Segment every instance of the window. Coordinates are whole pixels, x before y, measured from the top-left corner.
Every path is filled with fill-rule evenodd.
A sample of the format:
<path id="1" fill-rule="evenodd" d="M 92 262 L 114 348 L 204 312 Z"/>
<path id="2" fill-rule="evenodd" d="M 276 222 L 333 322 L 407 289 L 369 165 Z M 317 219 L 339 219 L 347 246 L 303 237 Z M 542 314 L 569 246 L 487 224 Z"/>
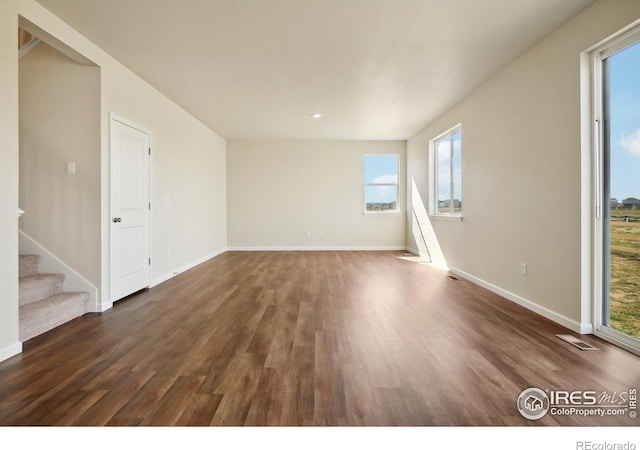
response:
<path id="1" fill-rule="evenodd" d="M 432 141 L 431 150 L 431 158 L 432 190 L 433 194 L 431 204 L 430 212 L 434 215 L 461 216 L 462 206 L 462 145 L 461 126 L 458 125 Z"/>
<path id="2" fill-rule="evenodd" d="M 377 155 L 364 155 L 365 205 L 365 212 L 373 213 L 398 212 L 398 185 L 399 163 L 399 155 L 392 155 L 381 154 Z"/>

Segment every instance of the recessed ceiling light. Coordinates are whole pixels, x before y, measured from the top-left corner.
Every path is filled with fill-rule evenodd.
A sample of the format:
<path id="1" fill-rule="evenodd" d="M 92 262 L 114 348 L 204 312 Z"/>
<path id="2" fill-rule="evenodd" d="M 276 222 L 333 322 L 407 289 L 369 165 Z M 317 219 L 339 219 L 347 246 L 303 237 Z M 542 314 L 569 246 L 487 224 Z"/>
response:
<path id="1" fill-rule="evenodd" d="M 321 118 L 324 115 L 321 113 L 315 113 L 311 115 L 312 118 L 317 119 Z"/>

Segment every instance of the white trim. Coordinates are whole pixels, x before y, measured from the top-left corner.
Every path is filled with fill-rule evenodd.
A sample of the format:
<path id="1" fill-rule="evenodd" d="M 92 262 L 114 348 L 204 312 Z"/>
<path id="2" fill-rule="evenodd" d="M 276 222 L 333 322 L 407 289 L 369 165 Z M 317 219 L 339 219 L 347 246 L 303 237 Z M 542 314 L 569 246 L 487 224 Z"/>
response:
<path id="1" fill-rule="evenodd" d="M 606 59 L 636 44 L 640 39 L 640 29 L 636 28 L 640 22 L 640 21 L 636 21 L 631 26 L 627 27 L 620 32 L 600 43 L 592 53 L 599 53 L 602 59 Z"/>
<path id="2" fill-rule="evenodd" d="M 438 198 L 438 173 L 436 165 L 437 160 L 436 151 L 436 142 L 441 139 L 449 135 L 453 136 L 456 132 L 460 132 L 461 145 L 461 159 L 463 155 L 462 134 L 462 121 L 433 138 L 429 140 L 428 168 L 429 170 L 430 190 L 428 202 L 428 213 L 429 217 L 460 217 L 460 221 L 463 214 L 438 214 L 439 203 Z M 463 180 L 464 176 L 462 174 L 460 182 L 460 188 L 463 199 Z M 453 159 L 451 159 L 451 170 L 453 173 Z M 461 160 L 461 175 L 463 168 L 463 161 Z M 451 195 L 453 198 L 453 184 L 451 187 Z M 453 154 L 453 146 L 451 149 L 451 157 Z M 453 183 L 453 177 L 450 182 Z"/>
<path id="3" fill-rule="evenodd" d="M 401 157 L 400 153 L 367 153 L 363 155 L 363 209 L 364 207 L 363 215 L 367 216 L 380 215 L 392 215 L 401 214 L 400 205 L 400 194 L 401 190 L 400 181 Z M 396 157 L 397 163 L 396 183 L 367 183 L 365 169 L 366 171 L 366 159 L 370 156 L 392 156 Z M 366 191 L 368 186 L 396 186 L 396 209 L 392 210 L 378 211 L 367 211 L 367 198 Z"/>
<path id="4" fill-rule="evenodd" d="M 121 123 L 122 124 L 135 129 L 146 134 L 147 134 L 151 137 L 152 133 L 149 129 L 142 127 L 135 123 L 116 114 L 116 113 L 111 112 L 109 113 L 110 121 L 114 120 Z"/>
<path id="5" fill-rule="evenodd" d="M 458 269 L 450 268 L 449 270 L 453 273 L 485 288 L 513 302 L 547 318 L 579 334 L 590 334 L 594 331 L 592 325 L 588 323 L 580 323 L 536 303 L 479 278 Z"/>
<path id="6" fill-rule="evenodd" d="M 604 133 L 601 126 L 604 122 L 603 88 L 603 61 L 621 51 L 640 42 L 640 19 L 592 47 L 581 55 L 582 83 L 585 87 L 581 93 L 581 99 L 583 119 L 581 165 L 582 190 L 581 243 L 583 258 L 581 266 L 582 286 L 582 298 L 581 305 L 584 311 L 582 319 L 589 315 L 592 322 L 592 332 L 597 336 L 635 354 L 640 354 L 638 340 L 605 326 L 604 308 L 605 302 L 604 294 L 606 286 L 604 276 L 606 269 L 604 265 L 604 252 L 606 219 L 605 208 L 609 208 L 608 199 L 603 198 L 605 174 L 604 165 L 605 150 Z"/>
<path id="7" fill-rule="evenodd" d="M 409 247 L 405 247 L 405 249 L 404 250 L 408 252 L 413 254 L 413 255 L 422 257 L 425 255 L 421 255 L 419 251 L 415 249 Z"/>
<path id="8" fill-rule="evenodd" d="M 612 329 L 609 329 L 605 332 L 596 329 L 593 334 L 598 337 L 613 344 L 622 348 L 632 353 L 640 356 L 640 350 L 637 346 L 633 345 L 636 342 L 628 343 L 633 339 L 622 333 L 616 331 Z"/>
<path id="9" fill-rule="evenodd" d="M 462 122 L 457 123 L 457 124 L 452 126 L 443 132 L 431 139 L 430 143 L 431 142 L 435 144 L 435 140 L 436 141 L 450 134 L 454 134 L 453 132 L 457 129 L 462 127 Z"/>
<path id="10" fill-rule="evenodd" d="M 275 252 L 280 251 L 409 251 L 414 252 L 409 250 L 404 246 L 362 247 L 299 247 L 229 247 L 226 251 L 271 251 Z"/>
<path id="11" fill-rule="evenodd" d="M 102 313 L 112 308 L 113 306 L 113 302 L 110 300 L 105 300 L 98 305 L 98 309 L 96 312 Z"/>
<path id="12" fill-rule="evenodd" d="M 395 209 L 397 210 L 376 211 L 364 211 L 363 214 L 365 216 L 394 216 L 399 215 L 404 213 L 399 209 Z"/>
<path id="13" fill-rule="evenodd" d="M 28 43 L 21 48 L 19 50 L 19 59 L 21 59 L 40 43 L 41 41 L 38 37 L 33 37 Z"/>
<path id="14" fill-rule="evenodd" d="M 590 216 L 592 234 L 590 238 L 592 246 L 590 250 L 593 257 L 592 266 L 593 273 L 592 286 L 592 321 L 594 330 L 598 332 L 603 322 L 602 308 L 603 304 L 604 280 L 604 270 L 603 257 L 605 224 L 604 219 L 604 209 L 609 204 L 603 204 L 604 154 L 603 111 L 602 97 L 603 99 L 602 57 L 596 50 L 590 53 L 591 78 L 592 82 L 591 91 L 592 99 L 591 103 L 592 113 L 590 124 L 591 139 L 589 149 L 589 153 L 591 165 L 589 169 L 592 208 Z"/>
<path id="15" fill-rule="evenodd" d="M 18 341 L 0 350 L 0 362 L 4 361 L 22 352 L 22 342 Z"/>
<path id="16" fill-rule="evenodd" d="M 443 221 L 447 221 L 460 222 L 464 219 L 462 215 L 446 215 L 444 214 L 436 215 L 431 214 L 428 216 L 430 220 Z"/>
<path id="17" fill-rule="evenodd" d="M 594 334 L 594 329 L 592 324 L 590 323 L 579 323 L 579 329 L 577 332 L 580 334 Z"/>
<path id="18" fill-rule="evenodd" d="M 28 32 L 34 37 L 59 51 L 77 63 L 84 66 L 99 66 L 95 63 L 78 50 L 54 36 L 53 34 L 47 31 L 39 25 L 32 22 L 33 18 L 28 19 L 19 13 L 18 19 L 18 23 L 21 28 Z M 50 28 L 48 25 L 46 28 Z"/>
<path id="19" fill-rule="evenodd" d="M 595 107 L 593 103 L 593 89 L 594 85 L 591 54 L 586 52 L 580 55 L 580 74 L 581 78 L 580 87 L 581 123 L 581 183 L 580 240 L 581 244 L 580 267 L 580 317 L 582 322 L 595 324 L 593 295 L 595 291 L 594 284 L 594 261 L 593 253 L 594 249 L 592 240 L 594 235 L 595 219 L 594 177 L 593 173 L 594 161 L 593 142 L 596 137 L 593 128 L 594 113 Z"/>
<path id="20" fill-rule="evenodd" d="M 173 271 L 156 278 L 151 281 L 150 288 L 158 285 L 178 275 L 199 265 L 224 253 L 228 250 L 227 249 L 223 249 L 198 259 Z"/>
<path id="21" fill-rule="evenodd" d="M 19 232 L 19 250 L 20 254 L 35 254 L 40 256 L 40 270 L 44 273 L 60 273 L 65 276 L 64 285 L 65 292 L 87 292 L 90 296 L 87 308 L 87 312 L 96 312 L 100 311 L 98 290 L 96 286 L 52 253 L 41 244 L 20 229 Z"/>

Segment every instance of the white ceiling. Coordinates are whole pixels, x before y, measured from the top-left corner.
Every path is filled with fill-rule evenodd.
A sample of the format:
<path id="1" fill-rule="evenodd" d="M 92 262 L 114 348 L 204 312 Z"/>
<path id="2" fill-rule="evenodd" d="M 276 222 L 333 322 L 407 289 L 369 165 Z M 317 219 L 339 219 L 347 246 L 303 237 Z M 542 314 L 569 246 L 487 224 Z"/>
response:
<path id="1" fill-rule="evenodd" d="M 406 139 L 455 104 L 479 84 L 592 2 L 592 0 L 38 0 L 41 4 L 139 75 L 220 135 L 228 139 L 290 139 L 383 140 Z M 325 115 L 317 121 L 309 116 L 318 111 Z"/>

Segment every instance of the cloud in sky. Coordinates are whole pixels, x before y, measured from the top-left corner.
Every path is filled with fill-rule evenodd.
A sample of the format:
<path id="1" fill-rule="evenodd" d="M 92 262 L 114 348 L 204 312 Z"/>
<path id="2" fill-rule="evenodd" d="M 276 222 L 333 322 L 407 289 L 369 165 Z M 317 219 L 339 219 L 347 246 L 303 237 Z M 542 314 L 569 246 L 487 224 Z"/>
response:
<path id="1" fill-rule="evenodd" d="M 629 135 L 623 134 L 620 140 L 620 146 L 626 151 L 630 153 L 635 155 L 640 156 L 640 129 L 637 129 Z"/>
<path id="2" fill-rule="evenodd" d="M 397 174 L 392 174 L 394 175 L 381 175 L 373 179 L 373 183 L 376 184 L 397 184 L 397 180 L 398 180 Z"/>
<path id="3" fill-rule="evenodd" d="M 382 201 L 390 201 L 395 198 L 396 186 L 375 186 L 375 191 L 377 200 Z M 373 179 L 373 183 L 397 184 L 398 180 L 397 173 L 392 175 L 381 175 Z"/>

